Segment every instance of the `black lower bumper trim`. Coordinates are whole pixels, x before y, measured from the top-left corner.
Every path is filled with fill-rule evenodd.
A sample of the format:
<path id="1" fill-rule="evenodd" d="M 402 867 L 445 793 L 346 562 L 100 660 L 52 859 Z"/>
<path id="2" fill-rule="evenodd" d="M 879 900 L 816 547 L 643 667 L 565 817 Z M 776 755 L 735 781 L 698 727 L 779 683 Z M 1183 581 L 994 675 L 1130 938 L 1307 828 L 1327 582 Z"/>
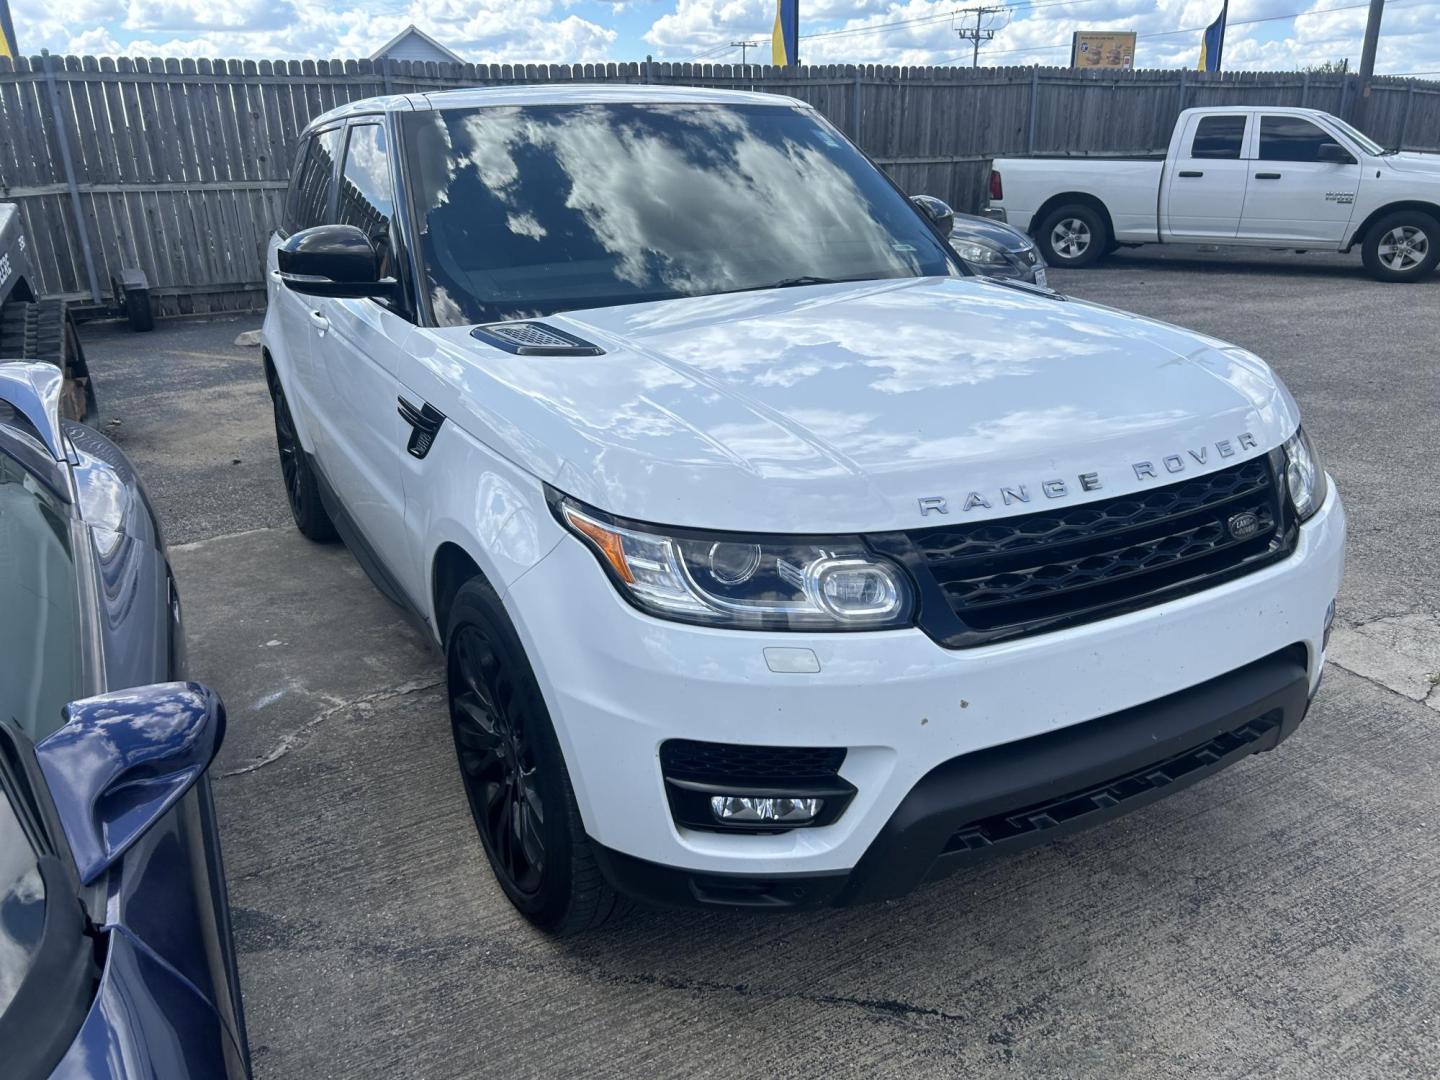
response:
<path id="1" fill-rule="evenodd" d="M 703 874 L 656 864 L 595 845 L 600 867 L 617 889 L 642 901 L 670 906 L 732 906 L 775 910 L 870 902 L 900 896 L 927 880 L 1005 852 L 1017 851 L 1138 808 L 1208 777 L 1251 753 L 1274 748 L 1300 725 L 1310 702 L 1305 646 L 1297 645 L 1191 688 L 1109 716 L 959 757 L 939 765 L 915 784 L 852 871 L 812 875 Z"/>

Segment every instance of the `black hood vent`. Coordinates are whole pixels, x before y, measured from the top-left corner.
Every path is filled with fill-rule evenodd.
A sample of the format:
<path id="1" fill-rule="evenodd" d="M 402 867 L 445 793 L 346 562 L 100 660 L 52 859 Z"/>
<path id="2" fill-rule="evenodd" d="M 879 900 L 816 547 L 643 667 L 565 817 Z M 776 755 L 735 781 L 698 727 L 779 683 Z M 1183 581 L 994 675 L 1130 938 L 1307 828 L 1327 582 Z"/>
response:
<path id="1" fill-rule="evenodd" d="M 476 326 L 471 332 L 471 336 L 485 343 L 513 354 L 532 356 L 595 356 L 604 354 L 604 350 L 593 344 L 543 322 L 531 321 L 513 321 Z"/>

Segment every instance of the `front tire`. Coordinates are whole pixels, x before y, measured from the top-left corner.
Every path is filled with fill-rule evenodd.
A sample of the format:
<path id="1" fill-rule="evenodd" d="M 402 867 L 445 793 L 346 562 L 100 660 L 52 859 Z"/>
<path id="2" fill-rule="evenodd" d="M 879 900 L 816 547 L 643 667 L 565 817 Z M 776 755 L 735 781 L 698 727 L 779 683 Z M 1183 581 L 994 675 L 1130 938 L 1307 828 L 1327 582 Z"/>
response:
<path id="1" fill-rule="evenodd" d="M 1035 238 L 1048 265 L 1057 268 L 1079 268 L 1092 265 L 1109 252 L 1112 238 L 1104 215 L 1088 204 L 1075 203 L 1059 206 L 1045 216 L 1035 234 Z"/>
<path id="2" fill-rule="evenodd" d="M 338 535 L 334 525 L 322 502 L 317 481 L 299 439 L 283 388 L 274 374 L 267 373 L 272 398 L 277 445 L 288 504 L 297 528 L 308 539 L 318 542 L 333 541 Z"/>
<path id="3" fill-rule="evenodd" d="M 1381 217 L 1368 231 L 1362 245 L 1362 260 L 1367 271 L 1377 280 L 1392 283 L 1410 283 L 1419 281 L 1433 272 L 1440 258 L 1440 225 L 1433 216 L 1420 211 L 1403 210 Z"/>
<path id="4" fill-rule="evenodd" d="M 461 776 L 475 826 L 499 886 L 518 911 L 537 928 L 556 936 L 571 936 L 596 927 L 623 912 L 624 904 L 600 872 L 583 826 L 558 740 L 525 652 L 495 593 L 478 577 L 463 584 L 451 605 L 446 635 L 447 679 L 452 729 Z"/>

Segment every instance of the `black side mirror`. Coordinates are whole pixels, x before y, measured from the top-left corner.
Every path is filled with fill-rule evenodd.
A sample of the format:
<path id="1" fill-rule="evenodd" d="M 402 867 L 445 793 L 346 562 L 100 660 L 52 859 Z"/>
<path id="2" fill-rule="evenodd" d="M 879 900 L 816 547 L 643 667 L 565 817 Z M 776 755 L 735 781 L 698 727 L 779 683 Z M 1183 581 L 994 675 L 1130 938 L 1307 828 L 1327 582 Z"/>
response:
<path id="1" fill-rule="evenodd" d="M 294 233 L 277 249 L 277 264 L 282 283 L 293 291 L 307 295 L 337 298 L 392 298 L 398 295 L 398 285 L 393 277 L 380 277 L 381 260 L 375 246 L 362 230 L 352 225 L 320 225 Z"/>
<path id="2" fill-rule="evenodd" d="M 1340 164 L 1346 165 L 1355 163 L 1355 158 L 1339 144 L 1332 142 L 1326 142 L 1320 144 L 1317 150 L 1317 160 L 1321 162 Z"/>
<path id="3" fill-rule="evenodd" d="M 954 223 L 954 211 L 947 203 L 936 197 L 925 195 L 911 196 L 911 200 L 931 222 L 941 235 L 948 238 L 953 229 Z"/>

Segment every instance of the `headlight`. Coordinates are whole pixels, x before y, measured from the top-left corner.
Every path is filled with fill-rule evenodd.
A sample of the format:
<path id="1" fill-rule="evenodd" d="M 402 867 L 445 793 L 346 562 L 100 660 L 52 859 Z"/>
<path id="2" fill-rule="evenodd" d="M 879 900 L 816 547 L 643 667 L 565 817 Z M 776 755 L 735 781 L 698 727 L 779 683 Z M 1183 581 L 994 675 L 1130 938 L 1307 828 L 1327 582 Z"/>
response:
<path id="1" fill-rule="evenodd" d="M 986 266 L 1003 266 L 1008 264 L 1009 260 L 1006 253 L 1003 249 L 981 241 L 956 239 L 952 236 L 952 247 L 963 260 L 969 263 Z"/>
<path id="2" fill-rule="evenodd" d="M 628 523 L 623 526 L 562 498 L 555 506 L 562 522 L 589 545 L 624 596 L 641 609 L 661 617 L 687 622 L 744 629 L 799 630 L 865 630 L 910 625 L 915 604 L 909 580 L 898 565 L 871 555 L 858 537 L 774 539 L 731 534 L 706 535 L 688 530 L 665 533 Z"/>
<path id="3" fill-rule="evenodd" d="M 1308 436 L 1301 427 L 1284 445 L 1286 464 L 1286 484 L 1290 498 L 1300 521 L 1304 521 L 1314 515 L 1326 498 L 1327 483 L 1325 474 Z"/>

